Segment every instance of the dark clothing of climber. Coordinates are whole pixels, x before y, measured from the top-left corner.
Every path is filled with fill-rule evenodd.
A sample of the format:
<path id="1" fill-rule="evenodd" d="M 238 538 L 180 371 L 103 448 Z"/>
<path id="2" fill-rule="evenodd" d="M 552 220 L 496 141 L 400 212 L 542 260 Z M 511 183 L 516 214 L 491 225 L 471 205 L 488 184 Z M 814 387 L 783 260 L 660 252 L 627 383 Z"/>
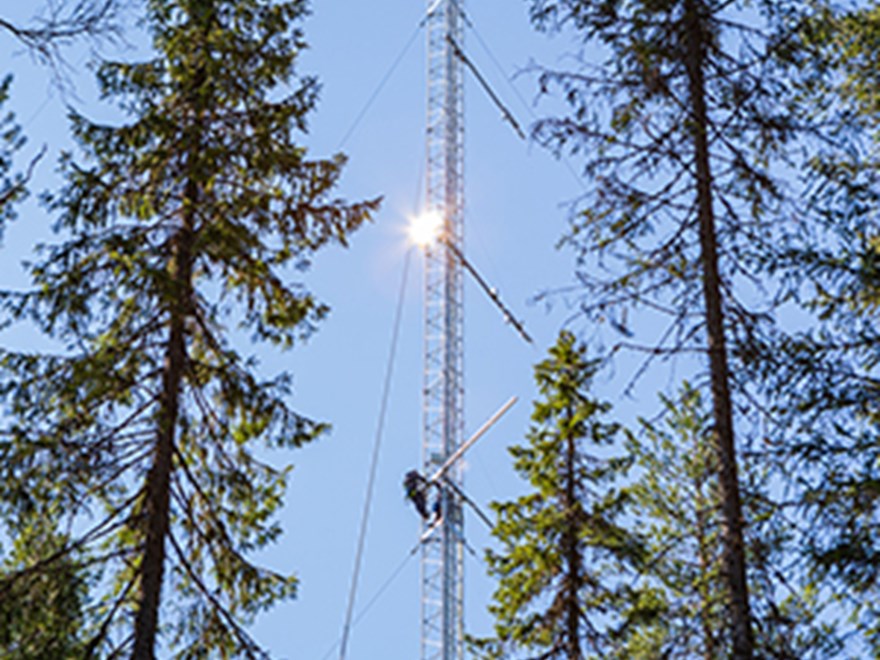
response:
<path id="1" fill-rule="evenodd" d="M 404 478 L 403 484 L 407 498 L 412 501 L 419 514 L 426 520 L 430 517 L 427 502 L 426 492 L 428 485 L 427 480 L 417 470 L 412 470 L 407 472 Z"/>

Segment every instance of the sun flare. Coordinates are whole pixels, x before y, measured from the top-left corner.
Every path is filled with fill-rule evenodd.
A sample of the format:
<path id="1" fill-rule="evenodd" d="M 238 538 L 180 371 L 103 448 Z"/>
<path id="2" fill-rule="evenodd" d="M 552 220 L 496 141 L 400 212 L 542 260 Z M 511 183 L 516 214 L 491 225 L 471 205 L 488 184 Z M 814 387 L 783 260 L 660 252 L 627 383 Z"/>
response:
<path id="1" fill-rule="evenodd" d="M 442 217 L 436 210 L 430 210 L 411 218 L 409 229 L 409 235 L 412 241 L 418 246 L 423 248 L 427 247 L 436 241 L 440 235 L 443 223 Z"/>

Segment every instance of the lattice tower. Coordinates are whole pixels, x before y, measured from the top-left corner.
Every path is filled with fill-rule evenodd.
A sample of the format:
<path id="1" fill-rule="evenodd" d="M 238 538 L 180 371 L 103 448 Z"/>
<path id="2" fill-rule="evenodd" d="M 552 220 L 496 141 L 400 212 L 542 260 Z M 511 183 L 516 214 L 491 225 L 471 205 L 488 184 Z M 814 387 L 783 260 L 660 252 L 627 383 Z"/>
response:
<path id="1" fill-rule="evenodd" d="M 424 474 L 431 475 L 463 441 L 464 421 L 463 348 L 463 275 L 460 263 L 442 243 L 434 243 L 425 249 L 425 321 L 422 462 Z M 462 46 L 464 20 L 460 0 L 430 0 L 427 23 L 428 63 L 426 200 L 429 212 L 437 213 L 442 219 L 442 231 L 444 238 L 463 249 L 464 186 L 463 161 L 463 68 L 450 41 Z M 442 489 L 440 497 L 441 524 L 426 538 L 421 550 L 421 656 L 423 660 L 461 660 L 463 656 L 463 513 L 461 503 L 449 489 Z M 456 485 L 462 487 L 462 468 L 460 460 L 446 475 Z"/>

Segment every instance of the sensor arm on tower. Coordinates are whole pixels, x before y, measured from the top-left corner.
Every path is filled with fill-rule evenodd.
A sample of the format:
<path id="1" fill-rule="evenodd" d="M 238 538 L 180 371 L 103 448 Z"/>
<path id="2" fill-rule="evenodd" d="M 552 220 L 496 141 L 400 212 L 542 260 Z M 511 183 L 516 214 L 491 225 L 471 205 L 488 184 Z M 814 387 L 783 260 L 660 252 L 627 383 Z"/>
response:
<path id="1" fill-rule="evenodd" d="M 434 483 L 441 479 L 454 463 L 458 461 L 470 447 L 478 441 L 518 400 L 518 397 L 513 396 L 494 414 L 467 440 L 452 454 L 446 460 L 428 480 L 428 483 Z"/>
<path id="2" fill-rule="evenodd" d="M 513 129 L 522 140 L 526 140 L 527 138 L 523 130 L 513 115 L 503 103 L 477 68 L 465 54 L 461 48 L 455 41 L 451 35 L 447 35 L 446 38 L 453 51 L 454 55 L 472 72 L 477 81 L 492 101 L 501 112 L 503 119 L 509 123 Z"/>
<path id="3" fill-rule="evenodd" d="M 500 298 L 496 289 L 490 286 L 471 263 L 467 259 L 461 250 L 450 240 L 444 234 L 437 238 L 442 244 L 446 246 L 455 257 L 467 271 L 473 277 L 480 287 L 501 312 L 507 322 L 511 324 L 518 334 L 528 343 L 533 343 L 533 340 L 526 330 L 523 324 L 515 318 L 513 314 L 507 307 Z"/>

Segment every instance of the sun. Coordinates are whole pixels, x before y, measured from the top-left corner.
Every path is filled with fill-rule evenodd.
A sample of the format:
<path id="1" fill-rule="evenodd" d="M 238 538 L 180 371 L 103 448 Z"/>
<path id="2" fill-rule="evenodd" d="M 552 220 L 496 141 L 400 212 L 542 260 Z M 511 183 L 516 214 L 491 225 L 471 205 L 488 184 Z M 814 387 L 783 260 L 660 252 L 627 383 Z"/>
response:
<path id="1" fill-rule="evenodd" d="M 410 238 L 414 243 L 420 247 L 425 248 L 437 241 L 440 236 L 443 224 L 443 219 L 439 212 L 435 210 L 430 210 L 411 218 L 408 230 Z"/>

